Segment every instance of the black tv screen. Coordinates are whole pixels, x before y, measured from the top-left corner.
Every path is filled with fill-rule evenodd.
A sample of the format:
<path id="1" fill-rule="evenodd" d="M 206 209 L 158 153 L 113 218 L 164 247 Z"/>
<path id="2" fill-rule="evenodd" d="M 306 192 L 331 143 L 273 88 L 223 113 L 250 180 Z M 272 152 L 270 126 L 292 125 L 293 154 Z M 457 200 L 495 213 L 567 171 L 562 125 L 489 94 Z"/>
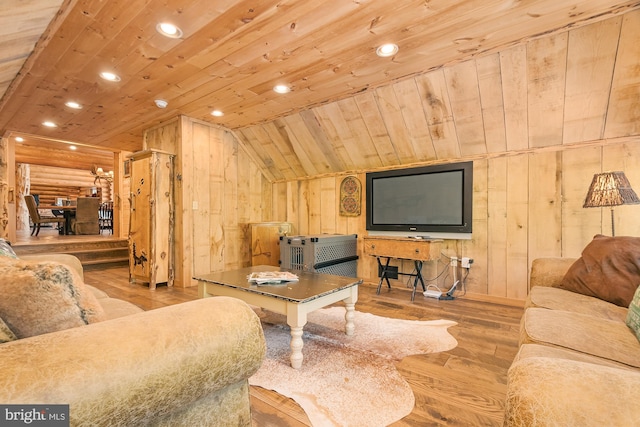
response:
<path id="1" fill-rule="evenodd" d="M 449 164 L 366 173 L 366 210 L 367 230 L 413 232 L 472 233 L 472 222 L 473 162 Z"/>

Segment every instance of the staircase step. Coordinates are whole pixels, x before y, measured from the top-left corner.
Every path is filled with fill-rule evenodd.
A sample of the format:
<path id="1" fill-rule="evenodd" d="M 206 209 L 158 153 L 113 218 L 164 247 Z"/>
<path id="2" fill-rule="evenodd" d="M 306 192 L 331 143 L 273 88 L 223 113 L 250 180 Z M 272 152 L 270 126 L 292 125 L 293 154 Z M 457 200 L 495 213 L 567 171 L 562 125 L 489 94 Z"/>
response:
<path id="1" fill-rule="evenodd" d="M 127 264 L 129 260 L 128 247 L 128 243 L 127 239 L 115 239 L 80 242 L 51 242 L 43 244 L 23 245 L 15 245 L 14 250 L 18 256 L 30 254 L 55 253 L 62 253 L 77 256 L 83 265 L 116 264 Z"/>

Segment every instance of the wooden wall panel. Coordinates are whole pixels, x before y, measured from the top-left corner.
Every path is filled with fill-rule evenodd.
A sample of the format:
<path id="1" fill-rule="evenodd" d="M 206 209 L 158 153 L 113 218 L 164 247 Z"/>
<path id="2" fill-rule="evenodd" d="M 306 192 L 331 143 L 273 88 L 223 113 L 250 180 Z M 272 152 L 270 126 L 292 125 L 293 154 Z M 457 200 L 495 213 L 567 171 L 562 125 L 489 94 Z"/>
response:
<path id="1" fill-rule="evenodd" d="M 624 15 L 621 30 L 609 103 L 609 109 L 606 119 L 605 138 L 628 135 L 638 135 L 640 131 L 640 98 L 638 94 L 640 90 L 640 72 L 638 72 L 638 58 L 640 58 L 640 19 L 640 11 L 635 11 Z"/>
<path id="2" fill-rule="evenodd" d="M 528 256 L 530 261 L 540 257 L 557 257 L 562 255 L 562 230 L 564 226 L 561 210 L 557 207 L 562 206 L 562 156 L 560 152 L 551 151 L 535 153 L 529 156 L 529 181 L 528 185 L 529 213 L 528 225 L 529 223 Z"/>
<path id="3" fill-rule="evenodd" d="M 539 257 L 558 256 L 577 257 L 596 233 L 610 235 L 610 222 L 609 209 L 583 209 L 582 204 L 593 174 L 605 170 L 625 170 L 636 192 L 640 191 L 640 137 L 637 141 L 612 144 L 604 141 L 597 145 L 559 150 L 540 149 L 530 153 L 515 154 L 474 161 L 474 202 L 473 238 L 469 240 L 447 240 L 443 246 L 443 257 L 439 269 L 446 268 L 446 256 L 471 257 L 474 261 L 467 281 L 468 297 L 501 301 L 521 301 L 526 297 L 528 290 L 528 277 L 532 260 Z M 340 217 L 338 205 L 339 185 L 344 175 L 288 182 L 293 190 L 282 192 L 288 196 L 287 204 L 299 204 L 295 215 L 285 219 L 293 223 L 296 234 L 306 235 L 322 233 L 359 234 L 359 244 L 366 233 L 364 207 L 362 215 L 350 218 Z M 617 235 L 640 235 L 640 223 L 637 219 L 640 206 L 632 205 L 615 208 Z M 366 280 L 377 284 L 377 266 L 374 258 L 366 257 L 359 251 L 358 274 Z M 412 271 L 413 263 L 397 261 L 391 263 L 407 273 Z M 393 287 L 406 287 L 406 276 L 393 284 Z M 450 273 L 443 285 L 450 286 L 452 277 Z M 365 184 L 365 173 L 356 175 Z M 274 188 L 284 186 L 275 183 Z"/>
<path id="4" fill-rule="evenodd" d="M 500 52 L 500 59 L 505 115 L 505 130 L 507 151 L 527 149 L 529 139 L 527 114 L 528 110 L 527 68 L 526 45 L 521 45 Z"/>
<path id="5" fill-rule="evenodd" d="M 593 140 L 597 140 L 603 137 L 605 120 L 609 99 L 609 92 L 615 61 L 622 18 L 616 17 L 590 26 L 577 29 L 569 33 L 567 60 L 566 97 L 564 108 L 564 122 L 563 143 L 570 143 Z"/>
<path id="6" fill-rule="evenodd" d="M 567 150 L 562 153 L 562 192 L 563 196 L 562 211 L 562 255 L 569 256 L 579 255 L 582 250 L 595 234 L 601 233 L 610 235 L 611 231 L 607 222 L 602 221 L 602 215 L 609 211 L 598 208 L 582 208 L 593 174 L 602 172 L 602 147 L 586 147 L 573 150 Z"/>
<path id="7" fill-rule="evenodd" d="M 487 277 L 491 277 L 491 281 L 487 281 L 487 295 L 507 295 L 508 242 L 506 233 L 508 208 L 507 199 L 507 193 L 508 177 L 506 156 L 488 160 L 487 185 L 487 226 L 490 231 L 487 235 L 486 250 L 487 255 L 485 259 L 479 259 L 474 255 L 475 264 L 485 262 L 487 266 Z M 481 214 L 474 208 L 474 215 Z M 474 269 L 472 277 L 476 276 L 474 264 Z M 478 182 L 478 178 L 474 178 L 474 182 Z"/>
<path id="8" fill-rule="evenodd" d="M 527 44 L 528 109 L 529 147 L 538 147 L 562 144 L 564 92 L 567 54 L 567 33 L 562 33 L 554 36 L 538 39 Z"/>

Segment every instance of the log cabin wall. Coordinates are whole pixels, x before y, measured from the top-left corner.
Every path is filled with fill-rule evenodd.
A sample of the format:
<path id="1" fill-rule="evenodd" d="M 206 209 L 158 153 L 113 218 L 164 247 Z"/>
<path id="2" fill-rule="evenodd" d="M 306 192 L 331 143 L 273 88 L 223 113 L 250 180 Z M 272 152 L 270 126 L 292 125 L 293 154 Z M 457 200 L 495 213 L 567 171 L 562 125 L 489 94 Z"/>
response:
<path id="1" fill-rule="evenodd" d="M 84 170 L 44 166 L 38 165 L 30 165 L 30 189 L 29 194 L 38 194 L 40 199 L 40 204 L 55 204 L 56 198 L 61 197 L 74 199 L 79 196 L 83 197 L 90 196 L 92 187 L 98 187 L 101 191 L 102 201 L 112 200 L 113 196 L 112 191 L 112 186 L 108 182 L 104 180 L 94 183 L 94 178 L 88 170 Z"/>

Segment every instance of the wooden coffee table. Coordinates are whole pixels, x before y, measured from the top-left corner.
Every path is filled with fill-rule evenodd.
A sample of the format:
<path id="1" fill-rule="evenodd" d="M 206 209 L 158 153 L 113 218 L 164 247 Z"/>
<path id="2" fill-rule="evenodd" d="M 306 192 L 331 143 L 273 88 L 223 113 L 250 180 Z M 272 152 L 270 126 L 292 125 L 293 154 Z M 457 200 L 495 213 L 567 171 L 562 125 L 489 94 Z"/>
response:
<path id="1" fill-rule="evenodd" d="M 308 313 L 340 301 L 344 301 L 346 310 L 345 317 L 345 335 L 353 335 L 355 328 L 353 320 L 355 307 L 358 295 L 358 285 L 362 283 L 362 279 L 316 273 L 293 271 L 299 277 L 299 281 L 280 284 L 257 285 L 248 281 L 247 277 L 253 272 L 276 271 L 292 271 L 270 266 L 254 266 L 240 269 L 194 276 L 199 284 L 199 294 L 201 298 L 213 296 L 228 296 L 240 299 L 248 303 L 286 316 L 291 330 L 291 366 L 298 370 L 302 365 L 303 357 L 302 353 L 303 343 L 302 336 Z"/>

